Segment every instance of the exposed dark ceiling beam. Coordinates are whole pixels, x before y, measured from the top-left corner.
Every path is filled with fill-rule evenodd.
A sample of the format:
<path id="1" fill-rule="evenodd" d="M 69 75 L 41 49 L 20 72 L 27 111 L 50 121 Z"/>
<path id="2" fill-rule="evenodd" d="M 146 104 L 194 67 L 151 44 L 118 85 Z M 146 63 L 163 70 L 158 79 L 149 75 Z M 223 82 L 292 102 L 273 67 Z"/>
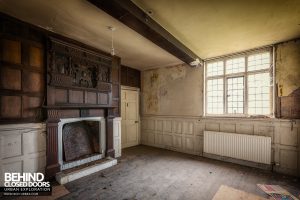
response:
<path id="1" fill-rule="evenodd" d="M 184 62 L 190 65 L 190 63 L 194 61 L 198 58 L 202 64 L 202 60 L 193 52 L 178 40 L 166 30 L 150 17 L 141 9 L 137 6 L 130 0 L 87 0 L 94 5 L 120 21 L 146 38 Z"/>

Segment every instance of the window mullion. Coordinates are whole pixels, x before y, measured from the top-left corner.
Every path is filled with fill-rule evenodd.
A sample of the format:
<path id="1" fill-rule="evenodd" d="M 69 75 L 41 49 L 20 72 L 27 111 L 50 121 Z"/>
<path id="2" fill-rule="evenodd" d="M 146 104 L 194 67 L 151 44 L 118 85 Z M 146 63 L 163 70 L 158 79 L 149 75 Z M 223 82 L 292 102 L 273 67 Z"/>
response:
<path id="1" fill-rule="evenodd" d="M 245 67 L 244 82 L 244 114 L 247 115 L 248 115 L 248 56 L 245 56 Z"/>
<path id="2" fill-rule="evenodd" d="M 227 114 L 227 88 L 226 77 L 225 73 L 226 75 L 225 69 L 226 71 L 226 60 L 223 60 L 224 65 L 223 74 L 223 114 Z"/>

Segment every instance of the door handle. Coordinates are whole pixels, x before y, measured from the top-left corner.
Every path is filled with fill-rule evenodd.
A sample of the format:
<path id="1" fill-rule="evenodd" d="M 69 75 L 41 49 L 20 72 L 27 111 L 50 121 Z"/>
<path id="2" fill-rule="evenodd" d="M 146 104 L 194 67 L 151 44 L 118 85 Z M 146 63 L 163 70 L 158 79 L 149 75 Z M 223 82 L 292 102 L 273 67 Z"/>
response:
<path id="1" fill-rule="evenodd" d="M 135 123 L 138 123 L 140 121 L 135 121 Z"/>

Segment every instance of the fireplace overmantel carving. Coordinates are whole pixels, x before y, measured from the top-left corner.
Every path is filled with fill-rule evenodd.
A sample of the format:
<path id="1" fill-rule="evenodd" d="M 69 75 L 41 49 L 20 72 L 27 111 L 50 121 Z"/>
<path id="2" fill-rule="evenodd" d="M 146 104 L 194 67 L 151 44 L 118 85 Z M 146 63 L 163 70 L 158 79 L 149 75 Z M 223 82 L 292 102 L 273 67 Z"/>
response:
<path id="1" fill-rule="evenodd" d="M 90 88 L 94 88 L 103 91 L 110 91 L 111 73 L 112 58 L 92 52 L 58 40 L 51 38 L 49 42 L 49 76 L 50 74 L 49 83 L 51 85 L 58 86 L 77 87 Z"/>
<path id="2" fill-rule="evenodd" d="M 80 46 L 65 42 L 55 38 L 49 38 L 47 45 L 47 99 L 45 107 L 47 115 L 47 162 L 46 173 L 47 177 L 52 177 L 62 169 L 61 163 L 58 154 L 58 131 L 59 125 L 63 119 L 73 118 L 100 117 L 104 119 L 106 128 L 105 145 L 105 156 L 109 156 L 114 157 L 113 142 L 113 123 L 112 121 L 115 116 L 119 116 L 120 70 L 120 59 L 117 57 L 112 57 L 104 53 L 93 51 Z"/>

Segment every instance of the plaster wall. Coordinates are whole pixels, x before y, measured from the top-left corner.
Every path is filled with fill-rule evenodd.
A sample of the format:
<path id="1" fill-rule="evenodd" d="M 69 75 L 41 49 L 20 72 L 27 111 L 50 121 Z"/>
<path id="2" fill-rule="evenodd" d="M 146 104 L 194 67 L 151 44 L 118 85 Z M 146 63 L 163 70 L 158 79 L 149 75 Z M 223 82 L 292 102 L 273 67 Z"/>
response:
<path id="1" fill-rule="evenodd" d="M 186 65 L 178 65 L 176 66 L 168 67 L 143 71 L 142 76 L 142 129 L 141 139 L 143 144 L 192 154 L 202 156 L 203 148 L 203 131 L 208 130 L 244 134 L 268 136 L 272 138 L 272 160 L 275 171 L 292 175 L 300 176 L 300 120 L 261 118 L 257 119 L 253 118 L 229 118 L 221 117 L 215 118 L 203 117 L 203 67 L 199 68 L 192 68 Z M 279 96 L 287 96 L 300 87 L 300 40 L 297 41 L 292 41 L 276 45 L 276 82 L 279 87 L 278 92 Z"/>
<path id="2" fill-rule="evenodd" d="M 198 116 L 202 115 L 203 111 L 203 68 L 192 68 L 184 64 L 174 66 L 161 68 L 144 71 L 142 73 L 142 110 L 143 114 L 162 115 L 167 115 L 194 116 Z"/>
<path id="3" fill-rule="evenodd" d="M 291 41 L 277 45 L 276 52 L 276 82 L 278 86 L 278 95 L 281 96 L 287 96 L 291 94 L 291 93 L 299 88 L 300 88 L 300 38 L 299 40 Z"/>

